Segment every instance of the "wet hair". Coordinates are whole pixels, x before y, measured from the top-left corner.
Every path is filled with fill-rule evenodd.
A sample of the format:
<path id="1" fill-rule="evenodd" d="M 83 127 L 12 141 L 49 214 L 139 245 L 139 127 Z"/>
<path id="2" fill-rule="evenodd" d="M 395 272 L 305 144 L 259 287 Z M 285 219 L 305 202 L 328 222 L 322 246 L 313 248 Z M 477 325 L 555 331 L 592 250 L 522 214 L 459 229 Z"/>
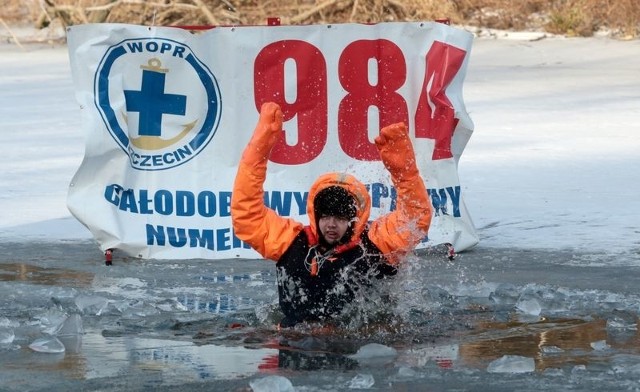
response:
<path id="1" fill-rule="evenodd" d="M 316 220 L 326 216 L 333 216 L 351 221 L 356 217 L 357 211 L 355 198 L 344 188 L 340 186 L 330 186 L 319 191 L 314 199 L 314 212 Z"/>

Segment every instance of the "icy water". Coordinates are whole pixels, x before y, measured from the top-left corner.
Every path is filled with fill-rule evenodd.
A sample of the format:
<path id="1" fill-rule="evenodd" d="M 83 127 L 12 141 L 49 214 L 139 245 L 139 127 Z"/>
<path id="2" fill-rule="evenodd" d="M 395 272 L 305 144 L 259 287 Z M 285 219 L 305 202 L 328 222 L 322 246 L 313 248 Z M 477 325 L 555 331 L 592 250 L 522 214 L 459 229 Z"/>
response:
<path id="1" fill-rule="evenodd" d="M 186 261 L 134 260 L 115 253 L 113 266 L 104 266 L 104 258 L 92 242 L 76 243 L 3 243 L 0 251 L 0 391 L 87 390 L 328 391 L 362 389 L 380 391 L 479 391 L 640 390 L 640 337 L 637 328 L 640 299 L 636 289 L 640 271 L 640 257 L 559 251 L 476 248 L 450 262 L 439 255 L 424 253 L 411 258 L 401 274 L 381 288 L 380 296 L 356 305 L 347 323 L 330 328 L 313 324 L 282 332 L 273 328 L 279 317 L 274 264 L 262 260 Z"/>

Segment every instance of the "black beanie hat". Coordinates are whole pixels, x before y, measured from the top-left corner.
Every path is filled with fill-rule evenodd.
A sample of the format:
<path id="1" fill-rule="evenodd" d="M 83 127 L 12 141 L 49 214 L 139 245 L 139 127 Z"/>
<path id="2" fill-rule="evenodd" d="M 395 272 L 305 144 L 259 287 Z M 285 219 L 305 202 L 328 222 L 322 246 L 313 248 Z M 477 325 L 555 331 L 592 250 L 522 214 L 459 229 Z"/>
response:
<path id="1" fill-rule="evenodd" d="M 357 212 L 355 199 L 345 188 L 338 186 L 330 186 L 317 193 L 314 199 L 314 208 L 315 218 L 318 219 L 324 216 L 333 216 L 351 220 L 355 218 Z"/>

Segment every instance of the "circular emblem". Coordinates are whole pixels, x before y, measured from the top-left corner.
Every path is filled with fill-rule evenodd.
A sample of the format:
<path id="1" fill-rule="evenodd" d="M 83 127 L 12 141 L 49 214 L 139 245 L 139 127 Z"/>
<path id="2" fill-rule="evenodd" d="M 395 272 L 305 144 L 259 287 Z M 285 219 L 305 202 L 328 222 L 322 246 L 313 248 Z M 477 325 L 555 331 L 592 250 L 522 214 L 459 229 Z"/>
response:
<path id="1" fill-rule="evenodd" d="M 95 74 L 94 89 L 95 102 L 106 127 L 116 142 L 129 157 L 132 168 L 143 170 L 163 170 L 173 168 L 191 160 L 201 152 L 213 138 L 221 117 L 220 91 L 215 77 L 204 63 L 199 60 L 187 45 L 170 39 L 154 38 L 126 39 L 106 50 Z"/>

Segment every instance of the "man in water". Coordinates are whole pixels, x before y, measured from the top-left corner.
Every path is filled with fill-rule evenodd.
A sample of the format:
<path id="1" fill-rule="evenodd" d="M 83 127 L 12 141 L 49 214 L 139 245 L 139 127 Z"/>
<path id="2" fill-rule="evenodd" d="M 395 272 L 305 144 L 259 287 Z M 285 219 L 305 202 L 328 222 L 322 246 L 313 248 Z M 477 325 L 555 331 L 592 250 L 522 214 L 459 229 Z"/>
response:
<path id="1" fill-rule="evenodd" d="M 280 327 L 290 327 L 304 321 L 321 322 L 338 317 L 345 306 L 354 300 L 356 291 L 371 284 L 371 279 L 394 275 L 402 256 L 413 249 L 427 233 L 431 221 L 432 213 L 425 186 L 416 165 L 414 152 L 405 124 L 399 123 L 384 127 L 375 141 L 382 161 L 389 172 L 397 192 L 397 209 L 368 224 L 371 201 L 365 186 L 353 176 L 345 173 L 328 173 L 319 177 L 310 188 L 307 201 L 308 227 L 290 218 L 282 217 L 264 205 L 263 190 L 269 156 L 273 147 L 282 134 L 283 113 L 276 103 L 266 103 L 261 106 L 260 118 L 253 135 L 241 158 L 231 200 L 231 213 L 235 235 L 250 245 L 265 258 L 276 261 L 280 306 L 284 316 Z"/>

